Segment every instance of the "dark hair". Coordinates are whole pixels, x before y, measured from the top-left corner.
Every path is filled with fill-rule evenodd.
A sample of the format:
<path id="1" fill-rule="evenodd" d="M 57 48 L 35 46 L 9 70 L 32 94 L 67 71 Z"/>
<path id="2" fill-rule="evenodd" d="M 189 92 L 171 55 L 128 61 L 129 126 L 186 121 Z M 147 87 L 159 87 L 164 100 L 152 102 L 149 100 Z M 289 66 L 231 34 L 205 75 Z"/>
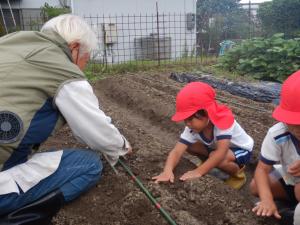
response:
<path id="1" fill-rule="evenodd" d="M 208 117 L 208 114 L 206 110 L 202 109 L 200 110 L 198 110 L 193 116 L 197 118 L 202 117 Z"/>

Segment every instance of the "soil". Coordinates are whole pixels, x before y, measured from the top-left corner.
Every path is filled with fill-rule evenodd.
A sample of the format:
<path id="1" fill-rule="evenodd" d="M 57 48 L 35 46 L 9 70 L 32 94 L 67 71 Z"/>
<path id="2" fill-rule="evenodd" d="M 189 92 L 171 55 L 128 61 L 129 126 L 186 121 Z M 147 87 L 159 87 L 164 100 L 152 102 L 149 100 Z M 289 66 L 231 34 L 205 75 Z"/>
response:
<path id="1" fill-rule="evenodd" d="M 232 95 L 222 91 L 218 91 L 218 95 L 224 104 L 225 103 L 233 110 L 237 120 L 242 126 L 255 140 L 255 147 L 252 160 L 247 169 L 247 184 L 239 191 L 232 189 L 214 176 L 207 175 L 199 179 L 188 182 L 182 182 L 178 180 L 179 175 L 196 167 L 187 155 L 180 162 L 175 171 L 176 179 L 173 184 L 155 184 L 151 181 L 151 177 L 158 174 L 162 171 L 167 154 L 176 142 L 184 125 L 175 123 L 169 120 L 175 109 L 175 95 L 184 85 L 169 79 L 169 73 L 156 74 L 152 73 L 129 74 L 111 77 L 99 81 L 94 84 L 95 93 L 99 99 L 101 107 L 107 115 L 111 117 L 114 123 L 127 138 L 133 147 L 134 153 L 126 159 L 126 163 L 162 206 L 179 225 L 228 225 L 241 224 L 246 225 L 269 224 L 277 224 L 273 219 L 265 219 L 256 217 L 251 210 L 256 199 L 250 195 L 248 188 L 257 160 L 261 143 L 268 129 L 274 122 L 271 117 L 272 104 L 260 103 Z M 161 225 L 168 224 L 163 217 L 146 196 L 130 178 L 120 165 L 116 165 L 117 175 L 104 160 L 104 169 L 102 178 L 97 185 L 78 199 L 64 207 L 53 220 L 53 225 L 88 225 L 92 224 L 107 225 Z M 57 135 L 53 137 L 45 144 L 43 148 L 59 148 L 86 147 L 79 144 L 73 137 L 70 130 L 66 125 Z"/>

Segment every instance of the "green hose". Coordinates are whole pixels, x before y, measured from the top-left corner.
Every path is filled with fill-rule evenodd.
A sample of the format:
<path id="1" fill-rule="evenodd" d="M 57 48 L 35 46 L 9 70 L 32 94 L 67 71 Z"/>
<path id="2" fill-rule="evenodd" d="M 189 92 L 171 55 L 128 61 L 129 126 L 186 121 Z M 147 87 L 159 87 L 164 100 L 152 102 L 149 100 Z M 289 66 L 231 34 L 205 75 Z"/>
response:
<path id="1" fill-rule="evenodd" d="M 173 225 L 177 225 L 176 223 L 171 217 L 161 206 L 157 201 L 142 183 L 132 172 L 128 166 L 120 159 L 118 161 L 126 171 L 136 183 L 139 187 L 144 193 L 148 198 L 160 212 L 162 214 L 169 224 Z"/>

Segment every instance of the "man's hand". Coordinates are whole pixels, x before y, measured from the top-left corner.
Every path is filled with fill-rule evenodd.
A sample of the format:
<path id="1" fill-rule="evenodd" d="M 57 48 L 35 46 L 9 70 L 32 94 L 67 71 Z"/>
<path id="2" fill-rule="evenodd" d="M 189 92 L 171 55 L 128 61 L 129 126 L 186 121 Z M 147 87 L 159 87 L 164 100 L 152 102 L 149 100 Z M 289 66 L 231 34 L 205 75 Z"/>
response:
<path id="1" fill-rule="evenodd" d="M 257 204 L 252 210 L 257 216 L 261 216 L 265 217 L 266 216 L 268 217 L 273 216 L 278 219 L 281 219 L 281 217 L 273 200 L 269 201 L 262 201 Z"/>
<path id="2" fill-rule="evenodd" d="M 155 180 L 155 183 L 164 182 L 169 182 L 174 183 L 174 176 L 173 172 L 162 172 L 160 175 L 152 177 L 152 180 Z"/>
<path id="3" fill-rule="evenodd" d="M 300 160 L 296 160 L 298 161 L 293 162 L 288 168 L 287 172 L 293 176 L 300 176 Z"/>
<path id="4" fill-rule="evenodd" d="M 202 177 L 202 173 L 201 175 L 197 169 L 194 170 L 190 171 L 189 171 L 183 174 L 180 178 L 180 180 L 184 181 L 194 179 L 201 177 Z"/>
<path id="5" fill-rule="evenodd" d="M 127 144 L 126 149 L 128 150 L 126 154 L 127 155 L 131 155 L 133 153 L 131 145 L 128 141 Z"/>

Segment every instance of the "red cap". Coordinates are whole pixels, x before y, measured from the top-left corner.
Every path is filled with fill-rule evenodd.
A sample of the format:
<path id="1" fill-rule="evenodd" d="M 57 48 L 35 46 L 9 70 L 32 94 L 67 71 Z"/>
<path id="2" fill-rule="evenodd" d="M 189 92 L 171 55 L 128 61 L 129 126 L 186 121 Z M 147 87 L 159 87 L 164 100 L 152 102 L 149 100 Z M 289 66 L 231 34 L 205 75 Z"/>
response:
<path id="1" fill-rule="evenodd" d="M 176 113 L 173 115 L 172 120 L 178 122 L 176 121 L 181 121 L 186 119 L 191 116 L 199 110 L 203 109 L 207 111 L 209 119 L 211 120 L 214 125 L 220 129 L 227 129 L 231 127 L 234 121 L 234 117 L 230 109 L 224 105 L 220 105 L 216 102 L 215 97 L 215 92 L 213 88 L 207 84 L 202 82 L 191 82 L 184 87 L 178 94 L 176 98 Z"/>
<path id="2" fill-rule="evenodd" d="M 284 82 L 282 86 L 281 93 L 280 101 L 280 105 L 276 107 L 274 111 L 272 116 L 277 120 L 288 124 L 300 125 L 300 74 L 300 70 L 298 70 L 298 71 L 289 76 Z"/>

